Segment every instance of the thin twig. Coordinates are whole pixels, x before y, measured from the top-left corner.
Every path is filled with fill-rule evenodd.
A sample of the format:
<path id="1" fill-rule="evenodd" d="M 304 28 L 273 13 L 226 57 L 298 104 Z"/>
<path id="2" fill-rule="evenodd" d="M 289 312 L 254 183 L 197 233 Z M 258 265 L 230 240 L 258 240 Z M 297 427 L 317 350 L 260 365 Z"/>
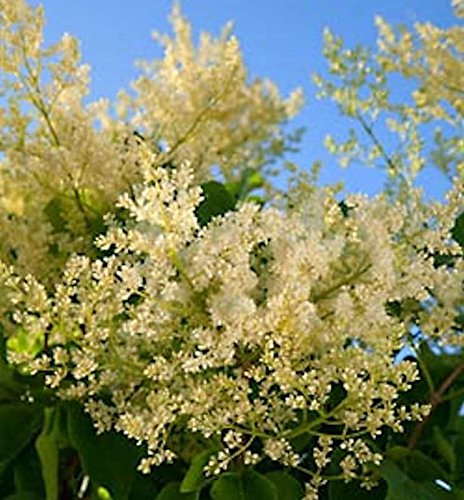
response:
<path id="1" fill-rule="evenodd" d="M 422 421 L 418 423 L 409 439 L 408 444 L 408 449 L 414 449 L 427 424 L 431 417 L 432 413 L 443 401 L 443 397 L 446 392 L 464 371 L 464 364 L 461 364 L 454 369 L 442 383 L 438 389 L 430 394 L 429 401 L 432 407 L 430 413 Z"/>
<path id="2" fill-rule="evenodd" d="M 216 96 L 212 97 L 207 105 L 200 111 L 185 133 L 174 145 L 170 150 L 166 152 L 166 156 L 162 158 L 164 163 L 168 162 L 172 160 L 177 149 L 183 144 L 188 141 L 195 132 L 198 126 L 211 109 L 228 93 L 234 80 L 234 77 L 237 71 L 237 67 L 234 67 L 229 78 L 223 88 L 218 92 Z"/>
<path id="3" fill-rule="evenodd" d="M 364 117 L 360 113 L 356 113 L 356 117 L 361 125 L 361 126 L 377 148 L 389 167 L 393 172 L 397 172 L 397 168 L 393 161 L 374 132 L 372 127 L 368 125 Z"/>

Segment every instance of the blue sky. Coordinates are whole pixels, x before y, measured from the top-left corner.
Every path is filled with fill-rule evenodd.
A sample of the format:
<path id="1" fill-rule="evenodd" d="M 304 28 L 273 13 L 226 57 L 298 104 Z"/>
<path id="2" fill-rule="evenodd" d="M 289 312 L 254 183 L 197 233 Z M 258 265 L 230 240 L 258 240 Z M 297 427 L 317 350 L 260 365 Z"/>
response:
<path id="1" fill-rule="evenodd" d="M 356 167 L 343 170 L 338 167 L 335 160 L 327 155 L 322 144 L 325 133 L 343 130 L 348 124 L 341 119 L 336 110 L 328 101 L 317 101 L 310 75 L 314 72 L 324 72 L 325 64 L 322 54 L 322 32 L 326 26 L 342 37 L 348 45 L 375 43 L 376 31 L 373 22 L 375 15 L 381 15 L 390 22 L 410 25 L 415 22 L 429 20 L 441 26 L 448 26 L 454 22 L 449 0 L 184 0 L 180 3 L 196 31 L 219 32 L 224 23 L 231 19 L 235 21 L 235 32 L 240 41 L 251 76 L 265 76 L 275 81 L 284 95 L 296 86 L 303 87 L 308 102 L 294 125 L 307 127 L 301 153 L 294 158 L 301 166 L 309 166 L 314 160 L 322 159 L 325 167 L 321 178 L 325 182 L 344 179 L 349 190 L 374 193 L 382 187 L 383 178 L 377 171 Z M 162 56 L 160 49 L 149 35 L 152 30 L 169 31 L 168 17 L 172 4 L 170 0 L 42 0 L 46 13 L 46 41 L 54 41 L 64 32 L 69 32 L 81 40 L 84 61 L 92 66 L 92 97 L 113 97 L 121 87 L 126 87 L 137 74 L 133 61 L 142 58 L 151 59 Z M 430 194 L 439 196 L 446 184 L 440 174 L 429 172 L 421 178 Z"/>

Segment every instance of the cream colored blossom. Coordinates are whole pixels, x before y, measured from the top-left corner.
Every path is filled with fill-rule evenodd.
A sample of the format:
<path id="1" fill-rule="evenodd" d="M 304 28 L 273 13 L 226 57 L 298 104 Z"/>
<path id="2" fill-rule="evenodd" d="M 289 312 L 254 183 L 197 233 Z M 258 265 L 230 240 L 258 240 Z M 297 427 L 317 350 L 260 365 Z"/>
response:
<path id="1" fill-rule="evenodd" d="M 424 287 L 439 290 L 443 279 L 449 309 L 455 308 L 454 279 L 461 280 L 461 274 L 433 267 L 414 247 L 421 238 L 443 229 L 438 225 L 425 228 L 420 220 L 402 219 L 405 210 L 400 204 L 390 205 L 383 199 L 353 198 L 350 216 L 334 216 L 335 201 L 327 193 L 322 214 L 313 222 L 303 203 L 312 204 L 311 197 L 287 212 L 244 204 L 200 229 L 193 214 L 202 197 L 188 164 L 175 170 L 152 170 L 152 176 L 136 189 L 134 199 L 123 195 L 119 203 L 130 213 L 125 227 L 115 221 L 108 234 L 97 243 L 105 248 L 111 241 L 117 252 L 111 257 L 93 261 L 83 256 L 71 259 L 55 292 L 41 299 L 38 315 L 26 306 L 32 297 L 7 267 L 3 275 L 15 301 L 16 321 L 27 329 L 47 317 L 50 357 L 44 367 L 49 374 L 47 382 L 65 397 L 77 397 L 84 402 L 101 430 L 110 425 L 148 447 L 149 457 L 140 465 L 143 470 L 172 458 L 176 451 L 169 448 L 169 432 L 179 417 L 186 418 L 187 428 L 208 438 L 223 432 L 223 447 L 207 468 L 212 475 L 228 468 L 234 455 L 255 463 L 263 456 L 249 447 L 257 437 L 264 440 L 263 454 L 290 467 L 296 467 L 302 457 L 291 449 L 290 440 L 302 433 L 317 431 L 317 420 L 300 418 L 309 411 L 318 413 L 326 422 L 342 426 L 344 432 L 328 441 L 322 437 L 315 458 L 320 470 L 327 466 L 332 447 L 344 445 L 360 467 L 380 460 L 362 436 L 377 437 L 385 426 L 401 432 L 403 421 L 422 418 L 420 411 L 398 404 L 398 393 L 409 389 L 417 378 L 417 368 L 409 361 L 395 362 L 394 354 L 403 344 L 405 329 L 404 320 L 387 314 L 385 306 L 390 300 L 423 299 Z M 340 403 L 331 407 L 331 393 L 336 386 L 343 387 L 346 395 Z M 113 394 L 113 400 L 100 407 L 99 393 Z M 40 328 L 28 333 L 40 342 Z M 63 351 L 63 345 L 73 345 L 68 358 Z M 14 334 L 8 342 L 14 359 Z M 438 328 L 444 334 L 450 326 L 442 322 Z M 24 357 L 17 359 L 27 369 L 28 363 Z M 29 358 L 36 372 L 42 367 Z M 60 386 L 66 376 L 66 389 Z M 136 303 L 127 299 L 137 295 Z"/>
<path id="2" fill-rule="evenodd" d="M 349 129 L 348 136 L 344 139 L 327 135 L 326 142 L 327 149 L 338 156 L 343 167 L 355 162 L 378 166 L 387 173 L 387 189 L 406 202 L 419 172 L 433 164 L 451 180 L 456 176 L 462 178 L 463 152 L 464 76 L 464 28 L 459 23 L 443 29 L 430 23 L 416 23 L 413 29 L 392 27 L 383 19 L 377 16 L 376 23 L 378 30 L 377 51 L 364 47 L 353 49 L 345 48 L 341 39 L 327 30 L 325 34 L 325 45 L 324 52 L 332 76 L 325 78 L 317 74 L 314 79 L 320 90 L 319 96 L 331 99 L 337 104 L 342 114 L 350 118 L 354 126 Z M 399 78 L 405 88 L 411 89 L 409 98 L 399 101 L 395 98 L 396 83 Z M 454 1 L 453 5 L 457 15 L 462 14 L 462 1 Z M 385 128 L 391 132 L 387 141 Z"/>
<path id="3" fill-rule="evenodd" d="M 136 94 L 135 98 L 122 94 L 120 108 L 128 111 L 128 115 L 133 117 L 133 124 L 150 138 L 161 139 L 166 143 L 164 158 L 178 162 L 186 159 L 192 162 L 196 179 L 201 180 L 210 176 L 210 168 L 216 164 L 227 179 L 239 174 L 244 165 L 253 169 L 259 169 L 266 165 L 269 158 L 282 153 L 286 146 L 286 139 L 280 125 L 294 115 L 302 105 L 301 90 L 294 91 L 287 100 L 281 98 L 275 85 L 269 81 L 257 79 L 249 82 L 238 41 L 231 33 L 231 26 L 227 25 L 217 39 L 206 33 L 200 35 L 198 46 L 194 44 L 191 26 L 182 14 L 179 6 L 175 5 L 171 17 L 174 37 L 155 33 L 154 38 L 161 43 L 164 49 L 164 57 L 161 61 L 138 62 L 143 74 L 133 84 Z"/>
<path id="4" fill-rule="evenodd" d="M 219 166 L 227 179 L 239 179 L 244 169 L 261 170 L 271 158 L 284 153 L 287 142 L 281 125 L 297 111 L 301 101 L 299 90 L 284 101 L 271 81 L 257 80 L 249 84 L 238 43 L 227 28 L 217 41 L 204 33 L 198 48 L 193 45 L 190 26 L 176 6 L 173 11 L 174 38 L 159 36 L 166 53 L 160 61 L 141 63 L 143 75 L 134 83 L 135 97 L 121 98 L 131 110 L 115 119 L 110 102 L 104 99 L 86 104 L 84 100 L 89 92 L 89 67 L 81 63 L 78 40 L 65 33 L 59 42 L 48 47 L 43 44 L 43 8 L 29 6 L 25 0 L 0 1 L 0 92 L 4 98 L 0 113 L 0 255 L 21 269 L 51 282 L 73 252 L 84 253 L 93 257 L 98 253 L 93 243 L 94 237 L 107 229 L 103 215 L 114 207 L 114 202 L 124 191 L 130 194 L 152 166 L 191 161 L 193 169 L 189 172 L 199 181 L 211 177 L 211 170 Z M 161 153 L 160 144 L 167 145 Z M 145 196 L 154 195 L 146 189 Z"/>

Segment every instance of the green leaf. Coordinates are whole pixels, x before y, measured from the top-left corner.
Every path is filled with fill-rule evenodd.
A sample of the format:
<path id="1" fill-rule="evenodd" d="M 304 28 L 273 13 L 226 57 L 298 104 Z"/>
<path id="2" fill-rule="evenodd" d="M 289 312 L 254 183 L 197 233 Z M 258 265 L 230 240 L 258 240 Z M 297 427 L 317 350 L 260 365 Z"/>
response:
<path id="1" fill-rule="evenodd" d="M 240 200 L 249 199 L 247 196 L 252 190 L 260 188 L 264 186 L 264 179 L 262 173 L 254 169 L 250 168 L 245 168 L 242 172 L 239 180 L 234 182 L 230 182 L 226 185 L 227 189 L 235 199 Z"/>
<path id="2" fill-rule="evenodd" d="M 31 441 L 40 428 L 42 421 L 42 411 L 35 405 L 23 403 L 14 403 L 12 404 L 4 404 L 0 405 L 0 469 L 17 456 Z"/>
<path id="3" fill-rule="evenodd" d="M 65 204 L 62 198 L 58 194 L 48 202 L 44 209 L 44 215 L 47 217 L 48 221 L 56 232 L 61 232 L 66 230 L 67 224 L 67 220 L 65 216 L 66 210 Z"/>
<path id="4" fill-rule="evenodd" d="M 259 205 L 262 207 L 266 202 L 265 198 L 263 196 L 255 195 L 249 195 L 246 197 L 246 201 L 252 203 Z"/>
<path id="5" fill-rule="evenodd" d="M 161 491 L 156 498 L 156 500 L 196 500 L 200 497 L 198 492 L 188 493 L 181 493 L 181 482 L 173 482 L 166 485 Z"/>
<path id="6" fill-rule="evenodd" d="M 7 339 L 7 347 L 9 351 L 20 353 L 26 353 L 32 356 L 36 356 L 38 354 L 42 351 L 44 347 L 43 342 L 43 333 L 33 334 L 29 331 L 20 327 L 16 329 L 15 335 Z"/>
<path id="7" fill-rule="evenodd" d="M 260 188 L 264 186 L 264 179 L 262 173 L 256 170 L 250 169 L 246 169 L 246 186 L 248 191 L 252 191 L 251 190 Z"/>
<path id="8" fill-rule="evenodd" d="M 438 426 L 434 426 L 433 430 L 436 449 L 445 460 L 448 464 L 451 472 L 453 475 L 456 468 L 456 456 L 453 447 L 441 430 Z"/>
<path id="9" fill-rule="evenodd" d="M 223 184 L 216 181 L 210 181 L 201 185 L 203 192 L 204 200 L 197 206 L 195 213 L 201 227 L 208 224 L 212 219 L 214 217 L 222 215 L 229 211 L 234 210 L 235 206 L 235 200 Z"/>
<path id="10" fill-rule="evenodd" d="M 85 414 L 77 404 L 68 405 L 68 433 L 71 444 L 77 451 L 85 473 L 90 477 L 93 487 L 103 486 L 108 489 L 114 500 L 124 500 L 128 498 L 136 473 L 137 464 L 144 451 L 122 435 L 114 432 L 108 432 L 97 435 L 89 416 Z"/>
<path id="11" fill-rule="evenodd" d="M 462 417 L 458 420 L 457 426 L 458 434 L 455 445 L 456 463 L 456 477 L 460 478 L 460 486 L 464 488 L 464 418 Z"/>
<path id="12" fill-rule="evenodd" d="M 16 493 L 25 492 L 34 492 L 39 495 L 41 499 L 45 499 L 45 493 L 40 462 L 37 452 L 33 443 L 30 443 L 17 457 L 11 465 L 9 472 L 12 471 L 14 478 L 14 490 Z"/>
<path id="13" fill-rule="evenodd" d="M 395 463 L 390 460 L 385 460 L 382 464 L 380 469 L 382 476 L 386 481 L 388 485 L 388 492 L 385 500 L 454 500 L 459 498 L 456 494 L 448 491 L 431 481 L 414 481 L 403 472 Z"/>
<path id="14" fill-rule="evenodd" d="M 27 492 L 29 491 L 25 492 L 22 492 L 13 494 L 8 496 L 3 499 L 5 500 L 43 500 L 43 497 L 40 496 L 33 492 Z"/>
<path id="15" fill-rule="evenodd" d="M 409 298 L 401 301 L 395 300 L 386 302 L 386 312 L 391 316 L 399 318 L 407 318 L 417 316 L 417 314 L 421 312 L 422 308 L 420 301 L 413 299 Z"/>
<path id="16" fill-rule="evenodd" d="M 153 500 L 156 496 L 160 489 L 160 488 L 155 479 L 155 477 L 161 477 L 165 480 L 164 474 L 159 471 L 162 469 L 157 469 L 155 474 L 145 475 L 147 474 L 137 474 L 133 483 L 131 489 L 129 497 L 130 500 Z"/>
<path id="17" fill-rule="evenodd" d="M 301 484 L 297 479 L 287 472 L 281 471 L 274 471 L 266 474 L 265 477 L 273 483 L 277 490 L 277 498 L 280 500 L 301 500 L 304 495 L 304 490 Z"/>
<path id="18" fill-rule="evenodd" d="M 22 396 L 27 393 L 32 397 L 37 406 L 46 401 L 50 400 L 51 393 L 48 390 L 44 389 L 43 378 L 41 375 L 31 376 L 22 375 L 5 362 L 0 359 L 0 404 L 16 404 L 23 403 Z"/>
<path id="19" fill-rule="evenodd" d="M 437 385 L 443 381 L 458 365 L 462 363 L 462 356 L 457 353 L 435 353 L 427 342 L 425 341 L 421 343 L 419 350 L 419 355 L 421 359 L 426 365 L 428 370 L 434 381 Z"/>
<path id="20" fill-rule="evenodd" d="M 45 216 L 55 232 L 64 232 L 68 231 L 68 220 L 70 212 L 80 212 L 85 211 L 85 217 L 92 234 L 98 234 L 104 230 L 104 222 L 102 217 L 110 208 L 105 202 L 105 197 L 102 192 L 94 189 L 86 188 L 81 188 L 77 190 L 68 189 L 58 194 L 48 202 L 43 211 Z"/>
<path id="21" fill-rule="evenodd" d="M 213 500 L 278 500 L 278 491 L 276 486 L 268 479 L 264 476 L 254 471 L 250 470 L 241 475 L 234 473 L 225 473 L 219 476 L 217 480 L 213 483 L 211 490 L 211 496 Z"/>
<path id="22" fill-rule="evenodd" d="M 303 433 L 291 439 L 291 445 L 294 450 L 298 452 L 303 452 L 309 449 L 309 450 L 313 448 L 315 440 L 314 436 L 308 433 Z"/>
<path id="23" fill-rule="evenodd" d="M 57 431 L 55 428 L 56 424 L 57 408 L 46 408 L 44 411 L 44 425 L 41 433 L 36 441 L 35 446 L 40 459 L 43 480 L 44 482 L 47 500 L 58 500 L 58 494 L 59 490 L 58 481 L 59 452 Z"/>
<path id="24" fill-rule="evenodd" d="M 208 462 L 210 457 L 215 451 L 207 450 L 198 454 L 194 457 L 186 474 L 181 484 L 180 489 L 181 493 L 186 493 L 195 491 L 199 489 L 205 484 L 206 478 L 204 474 L 203 469 Z"/>
<path id="25" fill-rule="evenodd" d="M 19 401 L 20 396 L 23 391 L 23 387 L 20 381 L 16 380 L 14 371 L 2 360 L 0 360 L 0 403 L 11 403 Z"/>
<path id="26" fill-rule="evenodd" d="M 464 212 L 457 217 L 457 218 L 451 232 L 453 238 L 464 250 Z"/>
<path id="27" fill-rule="evenodd" d="M 343 481 L 330 481 L 329 486 L 329 493 L 328 500 L 371 500 L 384 499 L 386 494 L 386 485 L 383 481 L 379 486 L 369 490 L 362 488 L 358 481 L 351 481 L 347 483 Z"/>
<path id="28" fill-rule="evenodd" d="M 107 489 L 101 486 L 97 488 L 97 492 L 96 493 L 98 500 L 113 500 L 111 495 Z"/>
<path id="29" fill-rule="evenodd" d="M 3 326 L 0 322 L 0 369 L 2 364 L 6 365 L 7 361 L 7 360 L 6 337 Z"/>
<path id="30" fill-rule="evenodd" d="M 447 472 L 434 460 L 419 450 L 411 450 L 402 446 L 396 446 L 389 449 L 386 454 L 387 458 L 399 465 L 404 472 L 413 479 L 418 481 L 438 479 L 447 481 L 448 477 Z"/>

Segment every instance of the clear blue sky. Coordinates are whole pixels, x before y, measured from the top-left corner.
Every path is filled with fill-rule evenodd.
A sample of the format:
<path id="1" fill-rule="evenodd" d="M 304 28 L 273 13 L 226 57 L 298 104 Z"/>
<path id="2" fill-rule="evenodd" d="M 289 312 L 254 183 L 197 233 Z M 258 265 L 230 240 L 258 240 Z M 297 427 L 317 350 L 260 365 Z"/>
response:
<path id="1" fill-rule="evenodd" d="M 327 26 L 343 37 L 347 44 L 375 44 L 376 31 L 373 22 L 375 16 L 380 15 L 393 23 L 411 24 L 417 21 L 429 20 L 441 26 L 447 26 L 454 22 L 449 0 L 182 0 L 181 5 L 197 31 L 203 30 L 218 33 L 225 22 L 231 19 L 235 21 L 235 31 L 240 41 L 251 76 L 266 76 L 275 81 L 284 95 L 297 86 L 303 87 L 308 102 L 295 124 L 308 127 L 301 152 L 296 159 L 301 166 L 310 165 L 315 159 L 322 159 L 325 166 L 322 181 L 331 181 L 343 178 L 350 190 L 373 193 L 379 190 L 383 179 L 377 172 L 363 168 L 338 169 L 335 160 L 326 154 L 322 144 L 325 133 L 341 131 L 347 125 L 328 101 L 317 101 L 314 96 L 315 89 L 310 79 L 311 72 L 324 72 L 325 64 L 322 55 L 322 30 Z M 55 41 L 65 30 L 81 39 L 84 60 L 92 66 L 92 97 L 113 97 L 119 88 L 126 87 L 137 74 L 132 62 L 140 58 L 152 59 L 161 55 L 161 51 L 149 35 L 152 30 L 169 31 L 167 18 L 172 4 L 170 0 L 43 0 L 47 18 L 46 41 Z M 446 184 L 440 175 L 427 173 L 422 179 L 431 195 L 439 196 Z"/>

